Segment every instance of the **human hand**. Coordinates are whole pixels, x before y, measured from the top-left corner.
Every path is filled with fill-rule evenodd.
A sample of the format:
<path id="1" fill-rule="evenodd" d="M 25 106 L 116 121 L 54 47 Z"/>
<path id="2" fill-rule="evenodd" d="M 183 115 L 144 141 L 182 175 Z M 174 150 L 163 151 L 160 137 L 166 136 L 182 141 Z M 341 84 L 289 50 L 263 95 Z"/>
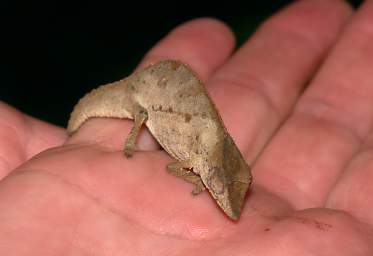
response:
<path id="1" fill-rule="evenodd" d="M 339 255 L 373 255 L 373 210 L 369 207 L 373 203 L 372 139 L 373 109 L 370 102 L 373 97 L 372 81 L 373 51 L 372 43 L 373 1 L 367 1 L 355 15 L 350 17 L 352 10 L 342 1 L 297 1 L 267 21 L 248 42 L 231 56 L 234 44 L 231 32 L 219 22 L 207 19 L 191 21 L 177 28 L 150 51 L 140 66 L 166 58 L 180 59 L 193 67 L 205 83 L 229 131 L 249 163 L 254 163 L 253 174 L 254 180 L 239 222 L 232 222 L 221 212 L 207 192 L 193 198 L 190 193 L 194 186 L 166 173 L 166 164 L 172 161 L 164 151 L 158 150 L 150 135 L 145 131 L 139 139 L 139 148 L 147 151 L 139 151 L 130 159 L 124 158 L 122 149 L 125 138 L 132 126 L 132 121 L 109 119 L 90 119 L 73 137 L 66 139 L 64 130 L 23 115 L 5 104 L 0 104 L 0 174 L 4 177 L 0 183 L 0 255 Z"/>

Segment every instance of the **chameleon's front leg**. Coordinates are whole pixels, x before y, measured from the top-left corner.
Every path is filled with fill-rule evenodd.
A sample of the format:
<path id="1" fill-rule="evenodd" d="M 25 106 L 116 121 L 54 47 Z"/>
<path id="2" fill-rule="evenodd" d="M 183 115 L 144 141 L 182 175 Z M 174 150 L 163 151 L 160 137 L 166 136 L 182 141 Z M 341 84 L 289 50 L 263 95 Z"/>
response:
<path id="1" fill-rule="evenodd" d="M 131 130 L 126 140 L 124 148 L 124 153 L 127 157 L 131 157 L 133 154 L 135 150 L 135 145 L 137 137 L 142 126 L 146 120 L 148 116 L 147 110 L 142 107 L 138 106 L 138 110 L 134 115 L 134 125 Z"/>
<path id="2" fill-rule="evenodd" d="M 195 185 L 195 187 L 193 191 L 192 192 L 193 195 L 197 195 L 201 193 L 201 192 L 205 190 L 205 187 L 200 177 L 196 174 L 190 170 L 185 169 L 189 168 L 188 163 L 187 161 L 184 162 L 178 162 L 170 163 L 167 167 L 168 172 L 172 174 L 185 180 L 186 181 L 191 183 Z"/>

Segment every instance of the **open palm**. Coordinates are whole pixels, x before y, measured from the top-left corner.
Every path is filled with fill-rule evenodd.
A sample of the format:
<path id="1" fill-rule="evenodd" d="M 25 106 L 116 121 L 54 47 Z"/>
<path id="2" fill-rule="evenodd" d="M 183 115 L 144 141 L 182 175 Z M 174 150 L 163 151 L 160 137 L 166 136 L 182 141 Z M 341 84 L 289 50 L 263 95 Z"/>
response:
<path id="1" fill-rule="evenodd" d="M 373 1 L 367 1 L 352 17 L 350 8 L 341 1 L 328 0 L 296 2 L 267 21 L 248 42 L 231 56 L 234 44 L 231 32 L 220 22 L 209 19 L 201 19 L 189 22 L 177 28 L 150 51 L 140 66 L 166 58 L 179 59 L 189 64 L 205 83 L 229 131 L 249 163 L 253 164 L 253 183 L 239 221 L 234 223 L 224 215 L 207 192 L 195 197 L 190 196 L 193 186 L 167 173 L 166 165 L 173 160 L 163 151 L 158 149 L 151 136 L 144 130 L 138 141 L 139 150 L 130 160 L 124 157 L 122 149 L 125 138 L 132 125 L 132 121 L 111 119 L 90 119 L 72 138 L 66 138 L 64 130 L 23 115 L 4 103 L 0 103 L 0 186 L 0 255 L 277 255 L 373 255 L 373 154 L 371 149 L 373 141 L 373 72 Z"/>

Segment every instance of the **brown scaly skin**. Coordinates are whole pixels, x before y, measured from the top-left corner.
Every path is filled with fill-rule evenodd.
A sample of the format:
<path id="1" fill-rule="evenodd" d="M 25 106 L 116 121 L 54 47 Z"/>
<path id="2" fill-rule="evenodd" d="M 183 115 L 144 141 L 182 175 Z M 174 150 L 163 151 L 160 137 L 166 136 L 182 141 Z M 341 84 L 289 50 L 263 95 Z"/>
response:
<path id="1" fill-rule="evenodd" d="M 247 191 L 251 183 L 250 169 L 225 128 L 221 118 L 203 85 L 190 68 L 179 61 L 171 60 L 164 60 L 148 67 L 120 81 L 110 84 L 101 86 L 83 97 L 75 107 L 68 124 L 68 133 L 74 133 L 88 118 L 97 117 L 129 118 L 135 120 L 134 127 L 127 139 L 124 152 L 128 156 L 132 156 L 134 150 L 136 137 L 142 124 L 145 123 L 151 133 L 163 148 L 179 162 L 168 165 L 168 171 L 196 185 L 195 195 L 203 190 L 202 183 L 206 186 L 223 211 L 232 219 L 237 220 L 240 214 Z"/>

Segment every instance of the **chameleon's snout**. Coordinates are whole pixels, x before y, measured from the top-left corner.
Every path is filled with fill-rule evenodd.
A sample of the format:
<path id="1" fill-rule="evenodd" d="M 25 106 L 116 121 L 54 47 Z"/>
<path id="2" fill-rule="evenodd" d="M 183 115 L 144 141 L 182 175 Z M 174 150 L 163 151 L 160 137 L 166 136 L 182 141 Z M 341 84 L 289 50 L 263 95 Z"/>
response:
<path id="1" fill-rule="evenodd" d="M 246 193 L 250 185 L 250 181 L 249 183 L 238 181 L 231 180 L 227 181 L 227 177 L 216 175 L 214 178 L 210 179 L 210 184 L 208 184 L 208 188 L 213 197 L 215 198 L 218 204 L 221 208 L 231 219 L 236 220 L 239 218 L 245 199 Z M 221 173 L 225 173 L 222 170 Z"/>
<path id="2" fill-rule="evenodd" d="M 214 167 L 210 170 L 208 175 L 205 180 L 207 184 L 206 185 L 214 198 L 215 198 L 218 204 L 229 217 L 235 220 L 239 218 L 245 199 L 247 191 L 250 186 L 252 179 L 250 169 L 237 147 L 230 136 L 227 136 L 224 140 L 222 151 L 222 161 L 220 167 Z"/>

